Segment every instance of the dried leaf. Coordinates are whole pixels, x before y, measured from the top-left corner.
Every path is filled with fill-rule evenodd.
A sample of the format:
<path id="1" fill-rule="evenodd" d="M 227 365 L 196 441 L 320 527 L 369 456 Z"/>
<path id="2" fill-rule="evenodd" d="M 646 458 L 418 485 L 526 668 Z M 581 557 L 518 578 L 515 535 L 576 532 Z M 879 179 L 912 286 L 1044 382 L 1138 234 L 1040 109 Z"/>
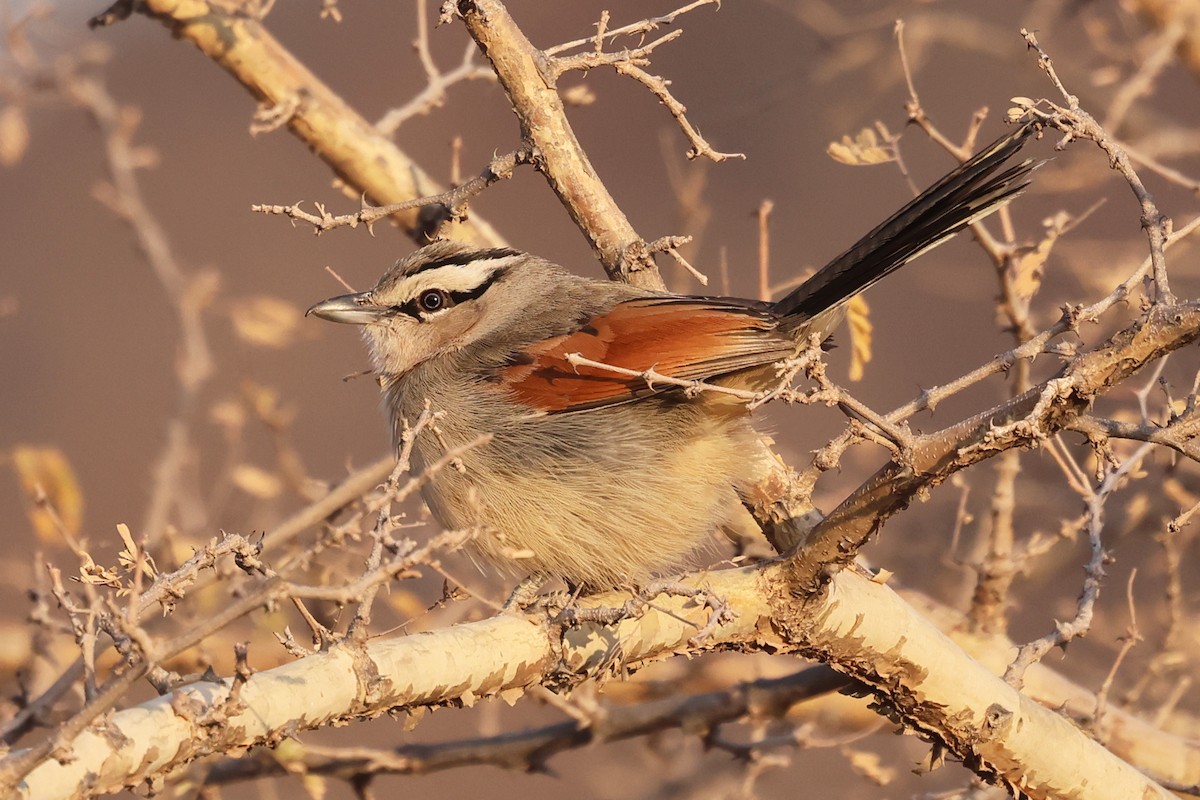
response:
<path id="1" fill-rule="evenodd" d="M 27 149 L 30 138 L 29 130 L 24 109 L 20 106 L 6 105 L 0 112 L 0 165 L 11 166 L 20 161 Z"/>
<path id="2" fill-rule="evenodd" d="M 252 496 L 261 499 L 270 499 L 278 496 L 283 491 L 283 484 L 280 478 L 258 467 L 247 464 L 238 465 L 232 472 L 232 482 L 243 491 Z"/>
<path id="3" fill-rule="evenodd" d="M 597 97 L 591 87 L 585 84 L 578 84 L 568 88 L 562 93 L 562 99 L 564 103 L 569 106 L 581 107 L 591 105 L 596 102 Z"/>
<path id="4" fill-rule="evenodd" d="M 1042 222 L 1047 232 L 1035 248 L 1019 257 L 1015 262 L 1011 280 L 1013 295 L 1024 301 L 1031 299 L 1039 290 L 1044 274 L 1045 263 L 1053 247 L 1070 220 L 1068 214 L 1060 213 Z"/>
<path id="5" fill-rule="evenodd" d="M 232 433 L 236 433 L 244 427 L 246 420 L 246 411 L 241 404 L 233 400 L 226 399 L 214 403 L 209 412 L 209 417 L 211 421 Z"/>
<path id="6" fill-rule="evenodd" d="M 519 700 L 525 696 L 527 690 L 523 687 L 511 687 L 502 690 L 498 693 L 501 700 L 511 707 L 516 705 Z"/>
<path id="7" fill-rule="evenodd" d="M 427 609 L 427 603 L 417 594 L 411 591 L 397 589 L 387 595 L 387 604 L 399 614 L 408 618 L 414 618 L 423 614 Z"/>
<path id="8" fill-rule="evenodd" d="M 26 667 L 33 656 L 33 650 L 32 631 L 29 626 L 13 621 L 0 622 L 0 674 L 10 679 L 16 670 Z"/>
<path id="9" fill-rule="evenodd" d="M 873 326 L 869 318 L 869 306 L 860 294 L 852 298 L 847 305 L 847 322 L 850 334 L 851 358 L 848 378 L 852 381 L 859 381 L 863 377 L 865 365 L 870 362 L 872 355 Z"/>
<path id="10" fill-rule="evenodd" d="M 290 767 L 294 762 L 300 771 L 304 768 L 304 761 L 307 751 L 302 742 L 294 738 L 289 737 L 283 739 L 275 746 L 267 751 L 276 761 Z"/>
<path id="11" fill-rule="evenodd" d="M 242 384 L 242 392 L 256 415 L 261 418 L 275 416 L 279 411 L 279 405 L 280 399 L 278 391 L 274 388 L 251 381 L 247 381 Z"/>
<path id="12" fill-rule="evenodd" d="M 128 570 L 138 567 L 146 577 L 152 580 L 156 577 L 156 570 L 152 559 L 134 540 L 128 525 L 119 522 L 116 527 L 119 535 L 124 544 L 124 548 L 119 554 L 118 558 L 122 567 Z"/>
<path id="13" fill-rule="evenodd" d="M 846 747 L 843 753 L 848 760 L 852 768 L 860 774 L 877 785 L 884 786 L 892 782 L 895 778 L 897 773 L 896 769 L 884 766 L 882 759 L 878 753 L 853 749 Z"/>
<path id="14" fill-rule="evenodd" d="M 841 141 L 830 143 L 827 148 L 827 154 L 836 161 L 853 166 L 865 166 L 891 162 L 894 158 L 893 154 L 885 147 L 879 145 L 877 136 L 874 130 L 870 128 L 864 128 L 853 140 L 848 136 L 843 136 Z"/>
<path id="15" fill-rule="evenodd" d="M 116 527 L 119 535 L 123 542 L 127 551 L 131 553 L 136 553 L 137 546 L 133 539 L 128 525 L 124 523 L 118 523 Z"/>
<path id="16" fill-rule="evenodd" d="M 312 800 L 324 800 L 328 792 L 328 780 L 322 776 L 310 773 L 305 773 L 301 778 L 301 782 L 306 792 Z"/>
<path id="17" fill-rule="evenodd" d="M 78 580 L 82 583 L 91 585 L 104 586 L 118 590 L 122 588 L 119 576 L 114 569 L 103 567 L 97 564 L 88 553 L 83 553 L 80 567 Z"/>
<path id="18" fill-rule="evenodd" d="M 196 311 L 201 311 L 211 306 L 218 296 L 221 289 L 221 276 L 217 270 L 206 268 L 194 273 L 187 285 L 181 303 L 186 308 Z"/>
<path id="19" fill-rule="evenodd" d="M 427 707 L 421 706 L 416 707 L 411 707 L 405 710 L 402 722 L 403 724 L 402 729 L 406 732 L 412 732 L 427 714 Z"/>
<path id="20" fill-rule="evenodd" d="M 245 298 L 234 303 L 231 315 L 235 330 L 239 337 L 250 344 L 266 347 L 278 348 L 288 345 L 294 340 L 297 327 L 303 315 L 295 306 L 278 298 L 263 295 L 250 298 Z"/>
<path id="21" fill-rule="evenodd" d="M 295 418 L 297 412 L 294 408 L 282 405 L 280 401 L 280 395 L 277 389 L 250 381 L 245 381 L 242 386 L 242 391 L 244 396 L 255 416 L 272 428 L 277 429 L 291 425 Z"/>
<path id="22" fill-rule="evenodd" d="M 12 451 L 13 462 L 22 490 L 30 502 L 28 516 L 39 538 L 46 542 L 60 542 L 59 523 L 67 534 L 75 537 L 81 531 L 84 502 L 78 481 L 63 452 L 59 448 L 18 445 Z"/>

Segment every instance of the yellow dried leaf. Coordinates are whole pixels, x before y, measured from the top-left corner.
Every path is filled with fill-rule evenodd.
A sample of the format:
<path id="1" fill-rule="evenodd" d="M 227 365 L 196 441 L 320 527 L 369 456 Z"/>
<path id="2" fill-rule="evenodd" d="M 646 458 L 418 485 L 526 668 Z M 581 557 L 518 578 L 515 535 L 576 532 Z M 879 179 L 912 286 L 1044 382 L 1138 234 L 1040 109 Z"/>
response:
<path id="1" fill-rule="evenodd" d="M 427 714 L 427 707 L 421 706 L 407 708 L 402 719 L 403 727 L 404 732 L 412 732 Z"/>
<path id="2" fill-rule="evenodd" d="M 881 756 L 876 753 L 848 748 L 845 748 L 843 755 L 847 758 L 852 768 L 867 779 L 880 786 L 886 786 L 896 778 L 896 769 L 884 766 Z"/>
<path id="3" fill-rule="evenodd" d="M 862 380 L 865 366 L 872 359 L 872 348 L 873 326 L 869 318 L 869 306 L 860 294 L 852 298 L 847 305 L 847 322 L 850 334 L 851 358 L 848 378 L 852 381 Z"/>
<path id="4" fill-rule="evenodd" d="M 127 524 L 123 523 L 118 523 L 116 527 L 120 538 L 121 538 L 127 552 L 136 554 L 137 546 L 132 537 L 131 532 Z"/>
<path id="5" fill-rule="evenodd" d="M 232 432 L 236 432 L 245 426 L 246 412 L 241 404 L 233 400 L 226 399 L 219 401 L 212 406 L 209 412 L 210 420 L 220 426 Z"/>
<path id="6" fill-rule="evenodd" d="M 874 130 L 870 128 L 865 128 L 853 139 L 848 136 L 843 136 L 840 142 L 830 143 L 827 148 L 827 154 L 836 161 L 853 166 L 863 166 L 887 163 L 894 160 L 893 154 L 885 147 L 879 145 L 877 136 Z"/>
<path id="7" fill-rule="evenodd" d="M 242 387 L 243 395 L 254 415 L 270 427 L 275 429 L 287 427 L 292 424 L 296 415 L 295 407 L 289 407 L 281 404 L 280 395 L 277 389 L 250 381 L 244 381 Z"/>
<path id="8" fill-rule="evenodd" d="M 499 692 L 500 699 L 510 706 L 515 706 L 517 702 L 525 696 L 527 690 L 523 687 L 510 687 Z M 628 686 L 629 684 L 623 683 L 622 686 Z"/>
<path id="9" fill-rule="evenodd" d="M 270 417 L 279 412 L 279 394 L 277 390 L 271 387 L 256 383 L 252 381 L 245 381 L 242 385 L 242 391 L 245 397 L 252 407 L 255 414 L 260 417 Z"/>
<path id="10" fill-rule="evenodd" d="M 1150 493 L 1144 492 L 1138 492 L 1130 495 L 1122 508 L 1122 516 L 1127 520 L 1133 522 L 1142 520 L 1151 510 L 1151 497 Z"/>
<path id="11" fill-rule="evenodd" d="M 303 742 L 291 737 L 283 739 L 266 753 L 272 756 L 281 763 L 286 763 L 297 760 L 303 760 L 307 752 Z"/>
<path id="12" fill-rule="evenodd" d="M 118 523 L 116 527 L 124 546 L 118 557 L 122 568 L 131 569 L 138 567 L 146 577 L 152 580 L 156 577 L 155 567 L 153 561 L 148 554 L 143 551 L 133 539 L 130 529 L 125 523 Z"/>
<path id="13" fill-rule="evenodd" d="M 261 499 L 270 499 L 278 496 L 283 491 L 283 484 L 280 478 L 258 467 L 247 464 L 241 464 L 234 469 L 232 475 L 232 481 L 238 488 L 254 497 Z"/>
<path id="14" fill-rule="evenodd" d="M 563 101 L 566 105 L 580 107 L 592 105 L 597 99 L 596 95 L 588 85 L 584 84 L 578 84 L 563 91 L 562 96 Z"/>
<path id="15" fill-rule="evenodd" d="M 1018 298 L 1026 301 L 1032 298 L 1040 288 L 1044 273 L 1046 261 L 1054 245 L 1070 220 L 1066 214 L 1060 213 L 1043 221 L 1046 232 L 1043 238 L 1034 249 L 1022 255 L 1015 261 L 1012 278 L 1012 292 Z"/>
<path id="16" fill-rule="evenodd" d="M 278 298 L 264 295 L 241 299 L 233 304 L 231 315 L 235 330 L 239 337 L 250 344 L 266 347 L 278 348 L 288 345 L 294 340 L 299 321 L 303 318 L 301 311 L 291 304 Z"/>
<path id="17" fill-rule="evenodd" d="M 1051 246 L 1049 239 L 1043 239 L 1035 249 L 1023 255 L 1016 260 L 1013 278 L 1013 293 L 1018 297 L 1026 300 L 1032 298 L 1040 287 L 1044 272 L 1044 265 Z"/>
<path id="18" fill-rule="evenodd" d="M 120 579 L 115 570 L 101 566 L 94 561 L 89 554 L 83 553 L 80 567 L 78 580 L 82 583 L 91 585 L 104 586 L 114 589 L 122 589 Z"/>
<path id="19" fill-rule="evenodd" d="M 30 137 L 28 126 L 24 109 L 18 106 L 8 105 L 0 110 L 0 165 L 11 166 L 20 161 L 27 149 Z"/>
<path id="20" fill-rule="evenodd" d="M 198 311 L 208 308 L 217 298 L 221 289 L 221 277 L 219 272 L 214 269 L 207 268 L 194 273 L 186 287 L 182 303 L 185 307 Z"/>
<path id="21" fill-rule="evenodd" d="M 322 776 L 310 773 L 306 773 L 301 776 L 301 782 L 306 792 L 312 800 L 324 800 L 328 792 L 328 780 Z"/>
<path id="22" fill-rule="evenodd" d="M 39 538 L 46 542 L 60 542 L 59 522 L 67 534 L 75 537 L 81 531 L 84 502 L 78 481 L 65 455 L 58 448 L 18 445 L 12 451 L 13 462 L 22 490 L 30 502 L 28 516 Z"/>
<path id="23" fill-rule="evenodd" d="M 422 598 L 412 591 L 398 589 L 391 592 L 387 597 L 389 606 L 402 616 L 410 619 L 420 616 L 426 612 L 427 604 Z"/>
<path id="24" fill-rule="evenodd" d="M 0 622 L 0 676 L 11 679 L 16 670 L 26 667 L 33 654 L 32 631 L 29 626 L 13 621 Z"/>

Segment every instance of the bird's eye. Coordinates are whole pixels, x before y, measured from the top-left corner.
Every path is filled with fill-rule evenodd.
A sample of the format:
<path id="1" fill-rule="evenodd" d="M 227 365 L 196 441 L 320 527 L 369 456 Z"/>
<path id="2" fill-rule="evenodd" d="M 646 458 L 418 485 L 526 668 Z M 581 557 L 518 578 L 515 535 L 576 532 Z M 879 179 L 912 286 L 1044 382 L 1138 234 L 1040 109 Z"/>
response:
<path id="1" fill-rule="evenodd" d="M 438 289 L 430 289 L 421 293 L 418 301 L 420 306 L 423 310 L 431 312 L 439 310 L 446 306 L 447 297 L 445 291 Z"/>

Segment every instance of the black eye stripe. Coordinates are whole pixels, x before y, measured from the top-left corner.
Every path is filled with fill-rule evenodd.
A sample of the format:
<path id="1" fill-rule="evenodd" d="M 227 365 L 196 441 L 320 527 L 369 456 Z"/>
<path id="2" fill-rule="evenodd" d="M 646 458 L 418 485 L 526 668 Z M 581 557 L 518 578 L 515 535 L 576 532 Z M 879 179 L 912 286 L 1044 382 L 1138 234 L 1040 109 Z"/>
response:
<path id="1" fill-rule="evenodd" d="M 450 291 L 447 293 L 454 304 L 456 304 L 479 298 L 500 278 L 508 271 L 505 269 L 495 270 L 483 283 L 473 289 L 469 290 Z"/>
<path id="2" fill-rule="evenodd" d="M 406 314 L 421 322 L 429 321 L 434 314 L 462 303 L 477 299 L 483 295 L 493 284 L 507 273 L 508 268 L 500 268 L 491 273 L 485 281 L 475 288 L 468 290 L 447 290 L 436 288 L 429 288 L 422 291 L 417 297 L 409 299 L 403 303 L 392 307 L 393 312 Z M 426 308 L 423 304 L 423 300 L 433 292 L 437 292 L 443 299 L 442 305 L 435 309 Z"/>

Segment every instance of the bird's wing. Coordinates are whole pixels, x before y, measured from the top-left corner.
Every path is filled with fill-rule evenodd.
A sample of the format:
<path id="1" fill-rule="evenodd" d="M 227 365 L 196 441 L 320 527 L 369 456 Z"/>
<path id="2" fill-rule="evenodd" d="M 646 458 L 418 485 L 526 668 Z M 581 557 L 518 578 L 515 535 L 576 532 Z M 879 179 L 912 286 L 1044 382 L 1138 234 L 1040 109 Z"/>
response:
<path id="1" fill-rule="evenodd" d="M 642 375 L 648 371 L 680 380 L 710 380 L 791 357 L 796 348 L 795 340 L 778 329 L 778 318 L 764 310 L 720 299 L 674 296 L 631 299 L 587 320 L 570 333 L 532 344 L 516 354 L 504 368 L 501 381 L 515 400 L 546 413 L 581 411 L 635 400 L 650 395 L 679 390 L 679 386 L 652 382 Z M 632 375 L 569 360 L 573 353 L 587 360 L 637 373 Z"/>

